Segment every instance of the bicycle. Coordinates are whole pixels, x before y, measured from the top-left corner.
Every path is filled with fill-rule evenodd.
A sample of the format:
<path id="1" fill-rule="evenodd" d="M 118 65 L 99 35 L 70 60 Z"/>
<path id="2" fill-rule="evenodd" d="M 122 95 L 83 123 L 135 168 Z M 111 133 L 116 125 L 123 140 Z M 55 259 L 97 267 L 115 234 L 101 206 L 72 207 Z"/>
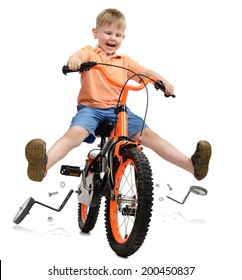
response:
<path id="1" fill-rule="evenodd" d="M 121 89 L 119 101 L 115 111 L 117 115 L 117 121 L 115 125 L 108 120 L 100 124 L 96 129 L 95 134 L 101 137 L 98 153 L 94 154 L 95 149 L 91 150 L 87 156 L 85 168 L 82 170 L 78 167 L 62 165 L 61 170 L 62 175 L 82 176 L 82 180 L 78 188 L 78 200 L 79 204 L 78 215 L 78 221 L 80 229 L 84 232 L 90 232 L 94 227 L 98 217 L 102 196 L 106 196 L 105 209 L 105 223 L 107 238 L 111 247 L 119 256 L 126 257 L 135 253 L 140 247 L 144 241 L 147 234 L 150 222 L 153 202 L 153 185 L 152 172 L 149 161 L 142 150 L 141 139 L 135 142 L 128 139 L 128 125 L 126 107 L 126 102 L 129 90 L 136 91 L 143 89 L 150 81 L 154 84 L 156 88 L 165 91 L 164 84 L 156 79 L 142 75 L 133 72 L 133 76 L 138 76 L 143 82 L 137 86 L 128 84 L 128 80 L 124 85 L 118 82 L 113 80 L 102 66 L 120 67 L 115 65 L 93 62 L 86 62 L 76 71 L 70 70 L 67 66 L 63 66 L 63 73 L 66 74 L 72 72 L 95 71 L 101 71 L 105 78 L 113 85 Z"/>
<path id="2" fill-rule="evenodd" d="M 153 78 L 133 72 L 126 68 L 115 65 L 93 62 L 87 62 L 80 65 L 80 69 L 74 71 L 65 66 L 62 69 L 63 73 L 90 71 L 101 71 L 105 78 L 113 85 L 121 89 L 117 107 L 114 109 L 117 116 L 117 119 L 115 124 L 107 120 L 101 123 L 97 128 L 95 132 L 96 136 L 100 136 L 100 143 L 97 149 L 93 149 L 88 152 L 84 168 L 77 166 L 62 165 L 60 171 L 62 175 L 81 177 L 81 181 L 76 192 L 78 197 L 78 225 L 82 232 L 88 233 L 94 228 L 98 218 L 102 197 L 106 197 L 105 204 L 105 225 L 107 238 L 110 246 L 115 253 L 122 257 L 127 257 L 133 254 L 140 248 L 144 241 L 148 232 L 152 215 L 153 197 L 153 183 L 151 166 L 148 159 L 144 153 L 141 143 L 142 127 L 139 140 L 133 141 L 128 138 L 128 124 L 126 100 L 130 90 L 137 91 L 145 88 L 148 95 L 147 84 L 152 82 L 156 88 L 165 92 L 165 87 L 162 82 Z M 25 202 L 14 217 L 14 223 L 19 224 L 25 217 L 35 203 L 51 209 L 58 212 L 62 210 L 72 194 L 75 190 L 71 190 L 59 208 L 57 209 L 37 201 L 30 197 Z M 132 72 L 134 75 L 123 84 L 113 80 L 103 66 L 118 67 Z M 135 76 L 139 77 L 141 82 L 138 86 L 129 84 L 128 81 Z M 175 96 L 165 94 L 166 97 Z"/>

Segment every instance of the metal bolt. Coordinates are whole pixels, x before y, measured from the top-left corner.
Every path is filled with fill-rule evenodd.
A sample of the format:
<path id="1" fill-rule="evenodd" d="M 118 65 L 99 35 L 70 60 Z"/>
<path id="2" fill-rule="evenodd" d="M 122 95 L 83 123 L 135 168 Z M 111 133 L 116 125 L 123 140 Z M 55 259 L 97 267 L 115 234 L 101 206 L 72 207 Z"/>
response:
<path id="1" fill-rule="evenodd" d="M 172 188 L 168 182 L 167 185 L 170 191 L 172 190 Z"/>
<path id="2" fill-rule="evenodd" d="M 54 195 L 58 194 L 58 191 L 54 192 L 49 192 L 49 193 L 50 198 L 53 194 Z"/>
<path id="3" fill-rule="evenodd" d="M 155 186 L 158 188 L 159 186 L 160 188 L 160 184 L 157 183 Z"/>
<path id="4" fill-rule="evenodd" d="M 46 219 L 50 222 L 53 221 L 53 217 L 50 216 Z"/>

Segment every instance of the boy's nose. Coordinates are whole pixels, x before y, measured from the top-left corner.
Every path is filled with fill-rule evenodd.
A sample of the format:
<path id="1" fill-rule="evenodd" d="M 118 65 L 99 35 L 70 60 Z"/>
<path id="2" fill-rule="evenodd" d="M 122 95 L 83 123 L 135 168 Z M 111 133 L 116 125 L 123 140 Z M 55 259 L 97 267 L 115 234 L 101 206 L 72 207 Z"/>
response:
<path id="1" fill-rule="evenodd" d="M 115 34 L 111 34 L 110 36 L 110 40 L 116 41 L 115 40 Z"/>

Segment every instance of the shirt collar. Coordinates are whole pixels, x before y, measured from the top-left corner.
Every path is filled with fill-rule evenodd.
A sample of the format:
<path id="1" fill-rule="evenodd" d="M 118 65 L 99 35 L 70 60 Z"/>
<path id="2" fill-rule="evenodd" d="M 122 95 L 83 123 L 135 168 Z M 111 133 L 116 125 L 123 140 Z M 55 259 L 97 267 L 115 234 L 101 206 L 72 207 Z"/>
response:
<path id="1" fill-rule="evenodd" d="M 97 54 L 101 52 L 105 54 L 106 56 L 106 53 L 102 50 L 104 49 L 102 49 L 97 45 L 94 49 L 94 50 Z M 122 55 L 120 55 L 116 53 L 114 53 L 112 57 L 119 58 L 124 56 Z"/>

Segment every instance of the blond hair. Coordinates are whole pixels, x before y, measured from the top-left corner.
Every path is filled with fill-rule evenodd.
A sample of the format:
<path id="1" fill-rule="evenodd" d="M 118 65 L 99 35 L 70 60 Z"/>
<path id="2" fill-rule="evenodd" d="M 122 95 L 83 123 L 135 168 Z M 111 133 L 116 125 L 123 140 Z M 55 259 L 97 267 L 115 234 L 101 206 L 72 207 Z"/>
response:
<path id="1" fill-rule="evenodd" d="M 124 31 L 126 27 L 126 21 L 125 17 L 123 13 L 116 9 L 105 9 L 97 16 L 96 21 L 96 28 L 100 27 L 104 24 L 109 24 L 107 25 L 113 24 L 117 24 L 118 28 L 122 28 Z"/>

